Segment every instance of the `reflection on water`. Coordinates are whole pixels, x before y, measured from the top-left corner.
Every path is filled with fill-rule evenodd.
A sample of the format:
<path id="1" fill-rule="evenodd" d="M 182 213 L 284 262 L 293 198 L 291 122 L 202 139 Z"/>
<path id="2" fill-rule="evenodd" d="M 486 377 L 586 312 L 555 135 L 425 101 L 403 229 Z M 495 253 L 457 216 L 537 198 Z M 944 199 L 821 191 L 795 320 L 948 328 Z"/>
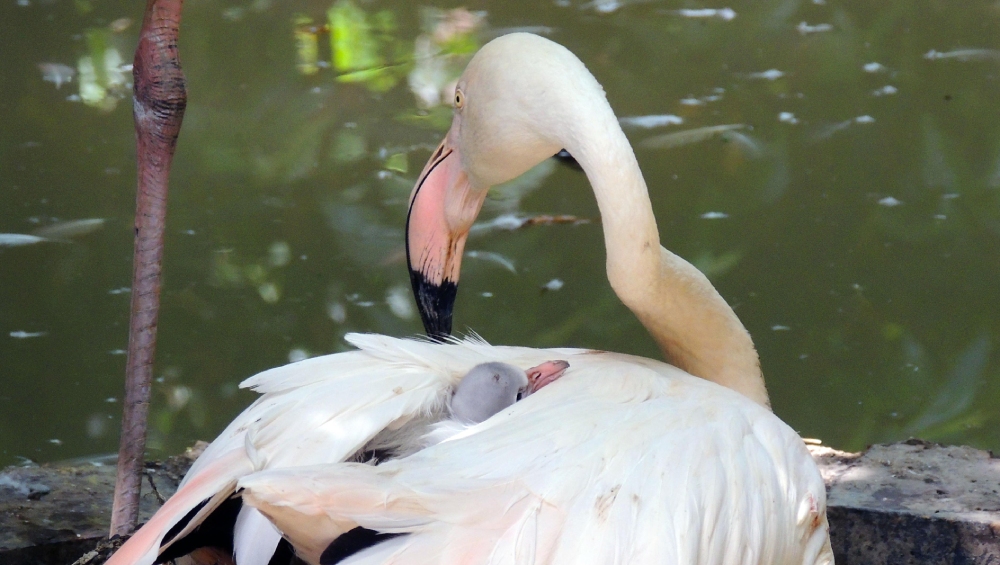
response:
<path id="1" fill-rule="evenodd" d="M 724 8 L 662 0 L 507 2 L 415 6 L 405 1 L 203 1 L 186 5 L 180 47 L 191 94 L 172 181 L 150 448 L 160 454 L 212 437 L 254 396 L 236 388 L 241 379 L 271 366 L 341 349 L 348 330 L 407 335 L 421 331 L 409 295 L 401 241 L 406 202 L 414 177 L 449 123 L 453 82 L 474 49 L 496 34 L 518 29 L 544 33 L 575 51 L 599 78 L 637 149 L 666 245 L 706 271 L 755 337 L 776 412 L 803 434 L 849 450 L 911 435 L 1000 449 L 1000 365 L 994 353 L 1000 327 L 1000 127 L 998 67 L 1000 7 L 985 0 L 964 3 L 737 1 Z M 0 7 L 0 43 L 5 54 L 0 114 L 0 360 L 0 463 L 67 458 L 116 449 L 129 301 L 134 152 L 127 82 L 140 7 L 128 2 L 20 0 Z M 491 194 L 470 243 L 455 320 L 496 343 L 607 348 L 656 357 L 657 349 L 605 283 L 600 219 L 582 173 L 551 160 Z"/>

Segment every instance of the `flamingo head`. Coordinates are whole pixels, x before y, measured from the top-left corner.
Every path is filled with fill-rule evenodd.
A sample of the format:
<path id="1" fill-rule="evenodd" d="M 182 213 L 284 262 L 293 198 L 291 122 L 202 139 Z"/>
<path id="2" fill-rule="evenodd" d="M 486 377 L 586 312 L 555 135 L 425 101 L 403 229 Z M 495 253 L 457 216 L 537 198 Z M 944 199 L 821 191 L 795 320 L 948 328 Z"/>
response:
<path id="1" fill-rule="evenodd" d="M 473 58 L 457 83 L 454 100 L 455 112 L 450 130 L 423 170 L 411 195 L 407 223 L 407 258 L 414 292 L 425 329 L 431 337 L 447 336 L 451 333 L 452 310 L 457 291 L 462 256 L 468 233 L 480 210 L 489 187 L 511 180 L 573 143 L 576 137 L 573 124 L 588 117 L 581 114 L 589 96 L 605 96 L 602 88 L 575 55 L 560 45 L 536 35 L 517 33 L 500 37 L 485 45 Z"/>

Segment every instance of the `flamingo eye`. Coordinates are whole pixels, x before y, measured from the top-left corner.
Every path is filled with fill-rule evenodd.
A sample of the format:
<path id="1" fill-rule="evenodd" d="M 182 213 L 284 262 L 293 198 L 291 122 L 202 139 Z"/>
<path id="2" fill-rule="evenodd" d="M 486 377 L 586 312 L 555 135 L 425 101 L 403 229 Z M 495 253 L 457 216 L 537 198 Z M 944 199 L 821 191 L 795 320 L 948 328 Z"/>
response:
<path id="1" fill-rule="evenodd" d="M 463 93 L 460 89 L 456 89 L 455 93 L 454 104 L 457 109 L 461 109 L 464 105 L 464 98 L 465 98 Z"/>

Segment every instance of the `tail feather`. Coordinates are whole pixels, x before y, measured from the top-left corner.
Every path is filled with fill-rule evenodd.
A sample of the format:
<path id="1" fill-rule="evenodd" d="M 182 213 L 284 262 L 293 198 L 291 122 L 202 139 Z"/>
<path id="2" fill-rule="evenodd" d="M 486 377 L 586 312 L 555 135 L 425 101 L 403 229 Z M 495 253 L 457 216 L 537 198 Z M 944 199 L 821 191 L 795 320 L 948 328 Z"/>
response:
<path id="1" fill-rule="evenodd" d="M 373 471 L 370 465 L 346 463 L 337 466 L 319 465 L 295 468 L 267 470 L 242 477 L 237 488 L 243 489 L 244 503 L 261 509 L 263 513 L 273 519 L 280 530 L 288 536 L 304 521 L 327 520 L 340 526 L 340 533 L 350 530 L 356 525 L 384 532 L 393 533 L 427 523 L 431 520 L 432 511 L 421 503 L 422 497 L 404 485 Z M 295 521 L 286 522 L 274 516 L 283 508 L 293 511 L 290 515 L 296 517 Z"/>

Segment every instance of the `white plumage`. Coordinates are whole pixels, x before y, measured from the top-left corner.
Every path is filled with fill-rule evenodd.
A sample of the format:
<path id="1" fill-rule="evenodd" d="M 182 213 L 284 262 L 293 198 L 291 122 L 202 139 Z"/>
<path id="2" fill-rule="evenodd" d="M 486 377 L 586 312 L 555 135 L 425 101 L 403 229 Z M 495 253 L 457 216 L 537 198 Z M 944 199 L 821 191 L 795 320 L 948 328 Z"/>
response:
<path id="1" fill-rule="evenodd" d="M 613 353 L 490 347 L 472 342 L 442 346 L 378 338 L 379 357 L 389 357 L 392 347 L 427 348 L 427 358 L 443 352 L 437 363 L 462 363 L 468 355 L 526 365 L 554 357 L 569 360 L 570 368 L 561 380 L 474 428 L 474 433 L 374 467 L 360 464 L 270 470 L 243 477 L 244 501 L 264 510 L 313 563 L 335 535 L 359 526 L 388 533 L 408 533 L 351 557 L 346 563 L 642 563 L 813 564 L 832 558 L 828 544 L 824 484 L 799 436 L 771 413 L 734 392 L 689 375 L 667 364 Z"/>
<path id="2" fill-rule="evenodd" d="M 546 564 L 807 565 L 832 563 L 822 479 L 799 436 L 771 413 L 757 355 L 745 328 L 709 281 L 689 263 L 661 247 L 645 183 L 630 147 L 597 81 L 567 49 L 535 35 L 514 34 L 493 40 L 476 55 L 458 83 L 454 124 L 421 176 L 411 198 L 407 249 L 413 280 L 423 293 L 456 286 L 464 239 L 489 186 L 508 180 L 565 147 L 586 171 L 601 210 L 609 280 L 617 295 L 638 317 L 675 366 L 629 355 L 570 349 L 545 350 L 491 346 L 477 340 L 440 344 L 356 334 L 347 337 L 360 351 L 325 356 L 266 371 L 242 384 L 264 395 L 233 422 L 195 463 L 176 495 L 108 563 L 149 565 L 159 553 L 165 534 L 202 501 L 210 499 L 178 537 L 183 535 L 240 487 L 245 501 L 268 516 L 308 562 L 316 563 L 334 538 L 357 527 L 399 535 L 345 558 L 344 565 Z M 447 417 L 446 400 L 460 378 L 478 362 L 501 361 L 525 368 L 552 359 L 566 359 L 571 367 L 559 381 L 444 442 L 377 465 L 347 462 L 363 450 L 415 451 L 433 424 Z M 279 539 L 248 509 L 236 534 L 240 558 L 269 550 Z M 425 312 L 441 298 L 432 294 L 418 300 L 425 322 L 441 323 L 440 312 Z"/>
<path id="3" fill-rule="evenodd" d="M 194 463 L 173 498 L 108 561 L 109 565 L 152 565 L 166 533 L 203 500 L 212 499 L 171 541 L 185 536 L 234 492 L 237 478 L 256 470 L 348 461 L 364 448 L 411 451 L 424 443 L 432 425 L 447 418 L 446 402 L 457 384 L 474 365 L 498 359 L 476 355 L 475 351 L 492 351 L 483 341 L 467 340 L 460 350 L 424 342 L 353 333 L 346 338 L 360 350 L 304 360 L 266 371 L 244 381 L 241 386 L 264 394 L 235 419 Z M 276 532 L 269 534 L 257 517 L 241 512 L 241 524 L 254 528 L 242 537 L 254 546 L 243 553 L 258 555 L 268 546 L 273 550 L 280 538 Z"/>

